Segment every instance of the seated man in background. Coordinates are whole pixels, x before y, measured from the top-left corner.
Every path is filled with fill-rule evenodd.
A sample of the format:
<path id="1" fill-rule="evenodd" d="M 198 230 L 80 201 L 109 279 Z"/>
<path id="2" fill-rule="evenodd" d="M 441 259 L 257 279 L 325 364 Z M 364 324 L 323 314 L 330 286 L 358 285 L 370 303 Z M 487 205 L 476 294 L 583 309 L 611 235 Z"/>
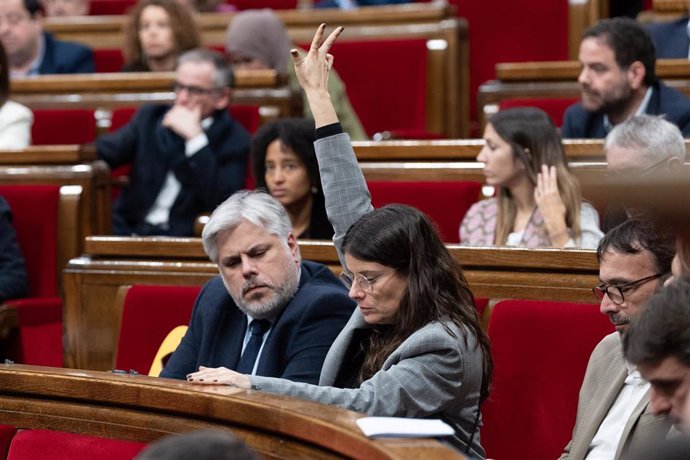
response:
<path id="1" fill-rule="evenodd" d="M 657 177 L 661 180 L 683 174 L 683 166 L 686 156 L 685 143 L 681 133 L 676 126 L 658 116 L 644 115 L 635 115 L 619 125 L 615 126 L 607 136 L 605 142 L 605 149 L 607 165 L 607 173 L 612 176 L 633 178 L 640 177 Z M 606 208 L 603 228 L 606 232 L 626 220 L 634 213 L 634 209 L 627 209 L 621 204 L 614 204 Z"/>
<path id="2" fill-rule="evenodd" d="M 688 59 L 690 56 L 690 32 L 688 15 L 675 21 L 669 22 L 647 24 L 647 28 L 655 47 L 657 59 Z M 690 13 L 690 0 L 686 0 L 687 6 Z"/>
<path id="3" fill-rule="evenodd" d="M 690 284 L 687 277 L 674 281 L 650 298 L 644 311 L 632 323 L 623 341 L 626 359 L 637 367 L 641 374 L 651 385 L 650 407 L 654 414 L 668 415 L 672 423 L 676 424 L 685 434 L 690 434 L 690 411 L 687 411 L 688 395 L 690 388 Z"/>
<path id="4" fill-rule="evenodd" d="M 12 76 L 58 74 L 93 73 L 95 69 L 92 51 L 84 45 L 57 40 L 50 34 L 43 31 L 43 17 L 40 0 L 0 0 L 0 38 L 6 51 Z"/>
<path id="5" fill-rule="evenodd" d="M 198 371 L 200 367 L 223 367 L 247 374 L 275 377 L 316 384 L 326 355 L 333 342 L 350 317 L 355 306 L 346 289 L 327 267 L 317 263 L 302 261 L 290 219 L 284 207 L 267 193 L 242 191 L 230 197 L 213 212 L 202 233 L 204 248 L 210 259 L 218 265 L 220 274 L 204 286 L 195 303 L 187 333 L 161 373 L 161 377 L 186 379 L 187 374 Z"/>
<path id="6" fill-rule="evenodd" d="M 133 162 L 129 185 L 124 189 L 114 205 L 113 216 L 113 232 L 118 235 L 157 235 L 192 236 L 195 218 L 200 214 L 210 212 L 222 201 L 243 186 L 246 174 L 250 137 L 244 128 L 230 116 L 228 110 L 231 94 L 232 72 L 221 54 L 208 50 L 196 49 L 184 53 L 178 60 L 174 88 L 176 96 L 172 107 L 154 105 L 142 107 L 129 123 L 116 132 L 98 139 L 96 145 L 99 156 L 113 168 Z"/>
<path id="7" fill-rule="evenodd" d="M 581 101 L 569 107 L 565 113 L 561 133 L 563 138 L 604 138 L 614 126 L 637 114 L 665 115 L 666 119 L 679 127 L 684 136 L 690 135 L 690 99 L 659 81 L 655 75 L 655 56 L 654 47 L 648 34 L 641 25 L 629 18 L 615 18 L 603 20 L 586 30 L 579 51 L 579 58 L 582 68 L 578 80 L 581 90 Z"/>
<path id="8" fill-rule="evenodd" d="M 89 15 L 90 4 L 89 0 L 42 0 L 44 11 L 46 17 L 61 17 L 84 16 Z"/>
<path id="9" fill-rule="evenodd" d="M 649 402 L 650 397 L 649 384 L 643 380 L 633 366 L 628 365 L 623 356 L 621 337 L 625 335 L 628 321 L 642 311 L 646 302 L 670 274 L 672 261 L 675 251 L 673 236 L 659 231 L 650 221 L 631 219 L 608 232 L 600 242 L 597 252 L 600 265 L 599 276 L 601 283 L 593 289 L 601 303 L 600 309 L 616 327 L 617 331 L 606 336 L 595 348 L 590 358 L 580 392 L 576 420 L 572 438 L 560 459 L 618 459 L 627 452 L 632 452 L 650 442 L 662 441 L 667 435 L 671 425 L 663 417 L 656 417 L 650 413 Z"/>

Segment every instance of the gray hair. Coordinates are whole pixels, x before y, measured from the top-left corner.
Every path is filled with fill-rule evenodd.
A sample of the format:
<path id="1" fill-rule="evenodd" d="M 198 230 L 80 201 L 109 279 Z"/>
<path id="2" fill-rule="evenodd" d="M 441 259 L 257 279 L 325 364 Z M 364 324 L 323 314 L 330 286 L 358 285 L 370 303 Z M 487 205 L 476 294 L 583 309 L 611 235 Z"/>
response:
<path id="1" fill-rule="evenodd" d="M 659 116 L 645 115 L 634 115 L 624 122 L 616 125 L 606 137 L 605 146 L 606 150 L 613 146 L 636 149 L 651 162 L 659 162 L 676 156 L 684 163 L 686 155 L 686 149 L 683 137 L 677 126 Z"/>
<path id="2" fill-rule="evenodd" d="M 287 239 L 292 231 L 292 223 L 283 205 L 269 194 L 259 190 L 254 191 L 242 190 L 230 196 L 214 210 L 202 232 L 202 239 L 205 252 L 214 263 L 218 263 L 218 236 L 222 233 L 233 230 L 245 220 L 269 233 L 278 237 L 287 245 Z"/>
<path id="3" fill-rule="evenodd" d="M 234 87 L 234 76 L 231 68 L 224 56 L 220 53 L 215 51 L 202 48 L 196 48 L 185 52 L 178 57 L 177 62 L 177 68 L 184 63 L 198 63 L 203 62 L 211 64 L 215 68 L 214 83 L 216 88 Z"/>

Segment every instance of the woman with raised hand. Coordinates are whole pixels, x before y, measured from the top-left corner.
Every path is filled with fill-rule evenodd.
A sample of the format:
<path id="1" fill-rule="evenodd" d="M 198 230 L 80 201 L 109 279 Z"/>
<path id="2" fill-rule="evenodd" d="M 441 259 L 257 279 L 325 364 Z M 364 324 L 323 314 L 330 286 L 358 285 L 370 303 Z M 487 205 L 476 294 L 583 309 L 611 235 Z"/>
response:
<path id="1" fill-rule="evenodd" d="M 491 378 L 492 364 L 487 336 L 481 328 L 471 293 L 461 270 L 448 251 L 428 217 L 416 209 L 401 205 L 390 205 L 373 211 L 366 184 L 347 135 L 343 133 L 327 89 L 328 77 L 334 58 L 327 52 L 343 28 L 338 28 L 321 44 L 326 25 L 320 25 L 306 57 L 302 58 L 296 49 L 292 51 L 296 72 L 311 107 L 316 126 L 316 149 L 329 218 L 335 230 L 334 242 L 343 266 L 342 277 L 358 307 L 326 356 L 318 386 L 237 373 L 224 368 L 203 368 L 187 377 L 189 382 L 211 385 L 224 384 L 297 397 L 380 416 L 441 418 L 455 429 L 451 443 L 470 456 L 483 458 L 485 454 L 479 442 L 480 404 L 487 397 Z"/>
<path id="2" fill-rule="evenodd" d="M 476 160 L 485 164 L 483 171 L 487 184 L 497 188 L 496 197 L 477 202 L 469 209 L 460 225 L 460 244 L 480 246 L 504 245 L 530 247 L 571 247 L 596 248 L 603 235 L 599 227 L 599 217 L 597 211 L 581 199 L 580 188 L 576 178 L 569 171 L 561 139 L 557 129 L 547 114 L 540 109 L 526 107 L 503 110 L 497 113 L 487 123 L 483 136 L 485 144 Z"/>

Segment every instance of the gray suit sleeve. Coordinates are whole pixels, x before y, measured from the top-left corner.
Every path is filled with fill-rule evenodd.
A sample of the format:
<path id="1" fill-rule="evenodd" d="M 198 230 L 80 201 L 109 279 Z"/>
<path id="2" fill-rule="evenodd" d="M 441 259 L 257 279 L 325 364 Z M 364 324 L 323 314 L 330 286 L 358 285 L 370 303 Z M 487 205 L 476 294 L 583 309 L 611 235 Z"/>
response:
<path id="1" fill-rule="evenodd" d="M 465 374 L 465 354 L 461 348 L 463 340 L 452 337 L 444 331 L 439 324 L 418 331 L 400 346 L 389 358 L 383 368 L 371 378 L 363 382 L 359 388 L 347 389 L 312 385 L 287 381 L 282 379 L 254 376 L 250 377 L 252 388 L 273 393 L 288 395 L 378 416 L 424 417 L 443 412 L 445 408 L 455 402 Z"/>
<path id="2" fill-rule="evenodd" d="M 338 134 L 327 138 L 316 140 L 315 147 L 325 199 L 326 212 L 335 232 L 333 240 L 343 267 L 345 267 L 344 258 L 342 252 L 342 242 L 345 234 L 351 225 L 365 214 L 373 210 L 370 195 L 347 134 Z"/>

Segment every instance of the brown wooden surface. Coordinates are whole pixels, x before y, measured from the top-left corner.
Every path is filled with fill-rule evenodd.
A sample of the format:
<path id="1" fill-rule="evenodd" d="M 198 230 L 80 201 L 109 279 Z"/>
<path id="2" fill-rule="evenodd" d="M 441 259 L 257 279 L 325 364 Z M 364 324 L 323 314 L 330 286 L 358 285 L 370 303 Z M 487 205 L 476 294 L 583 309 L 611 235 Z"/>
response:
<path id="1" fill-rule="evenodd" d="M 362 414 L 297 399 L 221 386 L 215 387 L 194 386 L 183 381 L 78 370 L 0 364 L 0 418 L 4 423 L 22 428 L 49 429 L 140 442 L 150 442 L 168 434 L 211 428 L 232 432 L 268 459 L 312 458 L 317 459 L 351 458 L 382 459 L 459 459 L 463 457 L 433 439 L 398 440 L 370 440 L 363 435 L 354 422 Z"/>
<path id="2" fill-rule="evenodd" d="M 70 165 L 94 161 L 97 159 L 97 153 L 94 147 L 89 145 L 45 145 L 41 146 L 30 146 L 25 149 L 15 150 L 0 150 L 0 165 L 4 166 L 13 165 Z"/>
<path id="3" fill-rule="evenodd" d="M 323 22 L 334 25 L 343 25 L 349 28 L 359 25 L 393 25 L 413 23 L 437 23 L 442 20 L 455 17 L 451 7 L 437 3 L 416 3 L 404 5 L 395 5 L 380 7 L 365 7 L 350 11 L 334 9 L 306 10 L 276 10 L 276 13 L 286 25 L 290 33 L 302 37 L 309 32 L 313 33 L 317 26 Z M 88 45 L 93 49 L 110 48 L 120 48 L 124 42 L 123 31 L 127 16 L 86 16 L 67 18 L 46 18 L 45 29 L 61 39 L 81 42 Z M 202 13 L 195 16 L 202 33 L 202 40 L 205 45 L 223 45 L 226 28 L 235 13 Z"/>
<path id="4" fill-rule="evenodd" d="M 0 165 L 0 184 L 47 184 L 80 186 L 83 192 L 79 212 L 79 224 L 74 230 L 82 242 L 85 236 L 111 234 L 111 209 L 110 172 L 106 164 L 99 160 L 91 162 L 71 165 L 67 164 L 53 165 L 41 163 L 36 165 L 13 165 Z"/>
<path id="5" fill-rule="evenodd" d="M 504 82 L 523 81 L 531 82 L 540 81 L 576 81 L 581 69 L 580 63 L 576 60 L 570 61 L 549 61 L 535 62 L 501 63 L 496 64 L 496 79 Z M 656 65 L 656 76 L 662 79 L 690 79 L 690 62 L 686 59 L 658 59 Z"/>
<path id="6" fill-rule="evenodd" d="M 652 5 L 654 12 L 675 12 L 680 13 L 684 12 L 687 13 L 688 9 L 687 0 L 653 0 Z"/>
<path id="7" fill-rule="evenodd" d="M 112 368 L 120 320 L 114 307 L 118 289 L 122 286 L 134 284 L 201 285 L 217 274 L 217 267 L 206 258 L 199 238 L 162 238 L 89 237 L 85 244 L 85 256 L 71 260 L 64 274 L 66 301 L 64 316 L 64 349 L 66 366 L 85 369 L 106 370 Z M 533 250 L 509 248 L 472 248 L 450 246 L 452 253 L 464 268 L 469 284 L 476 296 L 492 298 L 521 298 L 593 302 L 591 287 L 596 284 L 598 268 L 594 251 L 582 250 Z M 326 264 L 334 270 L 339 270 L 339 263 L 332 243 L 303 240 L 300 244 L 302 258 Z"/>

